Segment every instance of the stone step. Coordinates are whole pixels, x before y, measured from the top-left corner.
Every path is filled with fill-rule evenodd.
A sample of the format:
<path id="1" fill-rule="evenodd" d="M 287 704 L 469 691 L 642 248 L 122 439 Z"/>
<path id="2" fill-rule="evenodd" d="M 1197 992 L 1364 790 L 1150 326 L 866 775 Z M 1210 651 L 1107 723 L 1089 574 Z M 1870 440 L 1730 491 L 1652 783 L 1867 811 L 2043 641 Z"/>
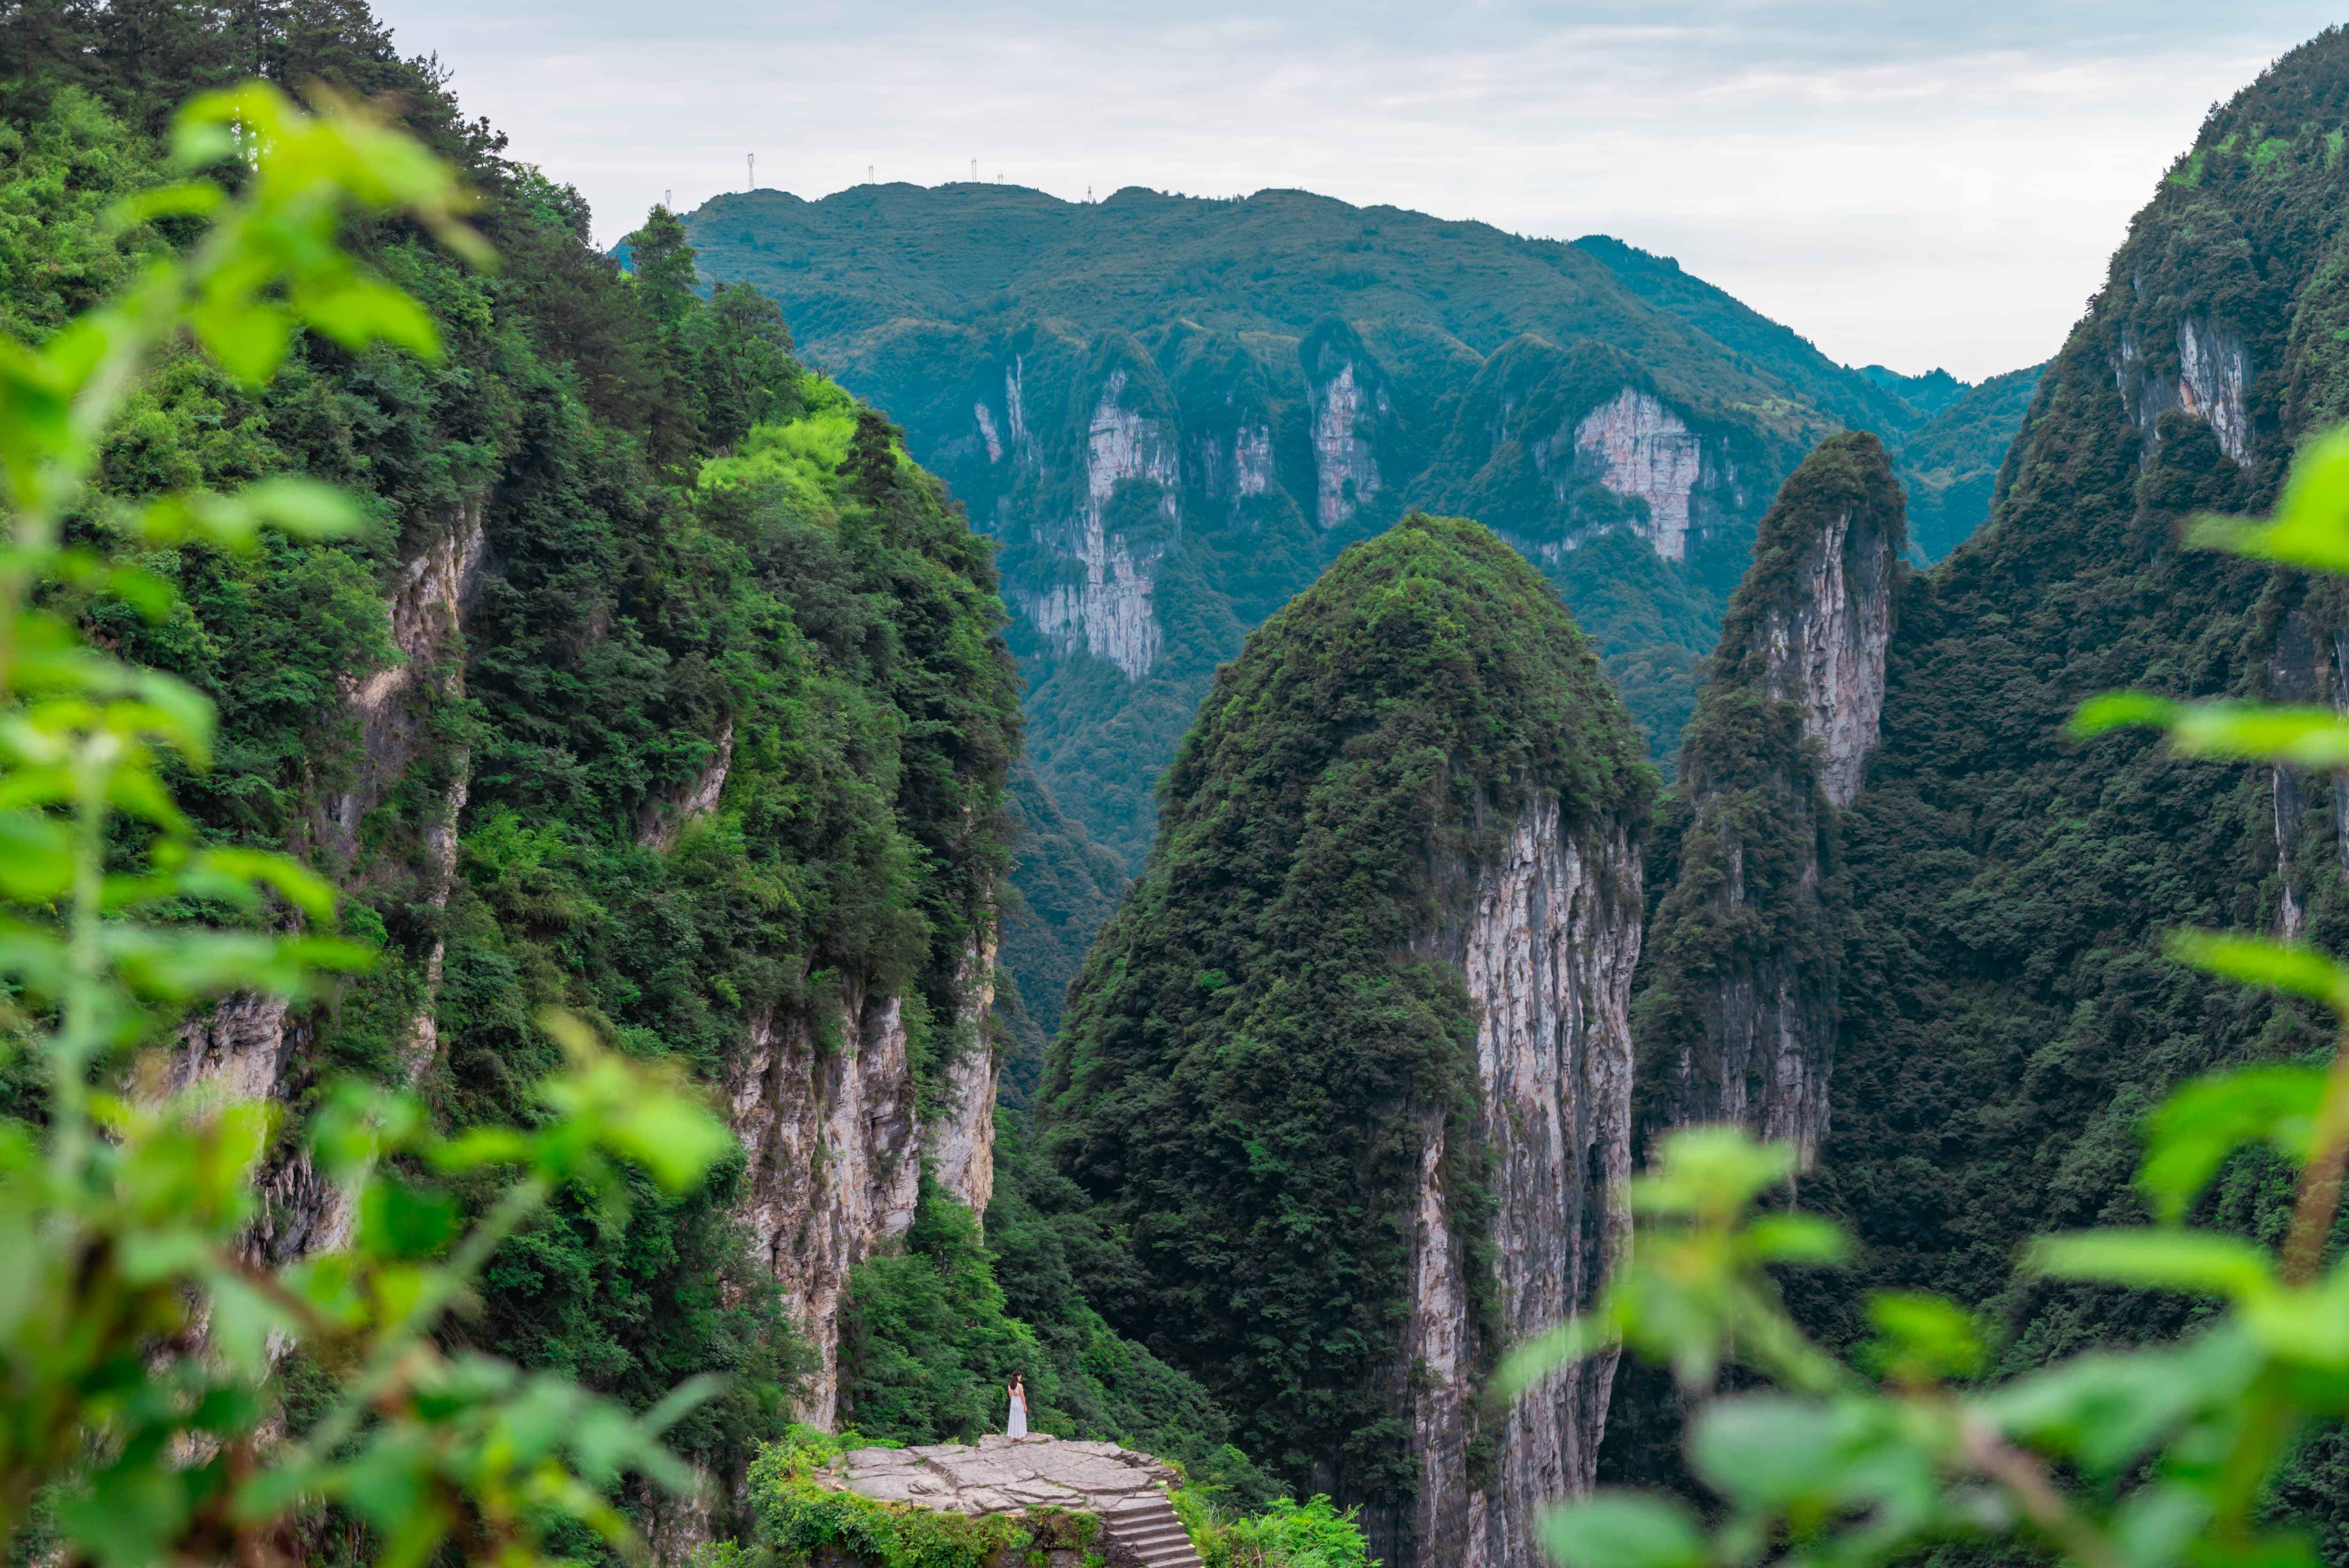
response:
<path id="1" fill-rule="evenodd" d="M 1144 1551 L 1133 1551 L 1133 1558 L 1144 1564 L 1144 1568 L 1197 1568 L 1200 1561 L 1186 1542 L 1179 1545 L 1170 1544 Z"/>
<path id="2" fill-rule="evenodd" d="M 1191 1550 L 1187 1535 L 1144 1538 L 1122 1537 L 1123 1543 L 1138 1553 L 1145 1553 L 1162 1548 L 1178 1548 L 1184 1551 Z"/>
<path id="3" fill-rule="evenodd" d="M 1162 1495 L 1154 1495 L 1114 1511 L 1104 1517 L 1104 1532 L 1110 1542 L 1147 1568 L 1202 1568 L 1187 1533 L 1168 1501 Z"/>

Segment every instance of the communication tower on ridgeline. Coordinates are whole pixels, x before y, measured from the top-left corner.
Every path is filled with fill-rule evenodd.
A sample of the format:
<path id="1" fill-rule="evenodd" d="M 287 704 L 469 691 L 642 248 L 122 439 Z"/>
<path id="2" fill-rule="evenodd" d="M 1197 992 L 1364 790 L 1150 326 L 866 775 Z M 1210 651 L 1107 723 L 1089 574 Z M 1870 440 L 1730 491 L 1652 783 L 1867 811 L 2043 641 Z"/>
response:
<path id="1" fill-rule="evenodd" d="M 978 161 L 974 157 L 970 161 L 970 178 L 973 182 L 977 182 L 978 179 Z"/>
<path id="2" fill-rule="evenodd" d="M 746 154 L 748 175 L 746 185 L 746 191 L 755 190 L 755 153 Z"/>
<path id="3" fill-rule="evenodd" d="M 874 167 L 868 163 L 866 183 L 871 184 L 875 182 L 874 176 Z"/>

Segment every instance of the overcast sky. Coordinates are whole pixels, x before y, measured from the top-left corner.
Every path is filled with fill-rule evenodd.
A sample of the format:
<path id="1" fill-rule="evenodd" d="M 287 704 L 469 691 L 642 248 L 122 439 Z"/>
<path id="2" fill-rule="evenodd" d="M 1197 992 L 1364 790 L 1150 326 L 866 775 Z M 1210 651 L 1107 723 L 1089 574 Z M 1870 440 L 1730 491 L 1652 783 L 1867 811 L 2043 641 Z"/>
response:
<path id="1" fill-rule="evenodd" d="M 2125 229 L 2209 107 L 2339 15 L 2297 0 L 1950 0 L 1931 5 L 1723 0 L 1571 5 L 1437 0 L 1417 5 L 990 4 L 986 0 L 746 5 L 737 0 L 376 0 L 406 52 L 440 54 L 466 107 L 510 132 L 515 152 L 585 191 L 609 242 L 670 190 L 682 208 L 745 184 L 745 154 L 756 153 L 758 183 L 813 198 L 875 177 L 930 184 L 979 173 L 1076 199 L 1128 185 L 1217 196 L 1289 186 L 1565 239 L 1600 231 L 1668 255 L 1854 365 L 1879 361 L 1912 374 L 1940 365 L 1971 380 L 2045 357 L 2061 343 Z"/>

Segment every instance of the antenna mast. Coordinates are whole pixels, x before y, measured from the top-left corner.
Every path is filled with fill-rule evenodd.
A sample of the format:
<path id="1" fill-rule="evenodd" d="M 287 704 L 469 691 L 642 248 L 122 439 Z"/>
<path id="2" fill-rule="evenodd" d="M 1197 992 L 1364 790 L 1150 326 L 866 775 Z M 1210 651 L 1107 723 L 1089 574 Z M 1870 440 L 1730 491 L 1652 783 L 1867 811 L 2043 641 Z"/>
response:
<path id="1" fill-rule="evenodd" d="M 749 179 L 746 184 L 746 191 L 755 189 L 755 153 L 746 154 Z"/>

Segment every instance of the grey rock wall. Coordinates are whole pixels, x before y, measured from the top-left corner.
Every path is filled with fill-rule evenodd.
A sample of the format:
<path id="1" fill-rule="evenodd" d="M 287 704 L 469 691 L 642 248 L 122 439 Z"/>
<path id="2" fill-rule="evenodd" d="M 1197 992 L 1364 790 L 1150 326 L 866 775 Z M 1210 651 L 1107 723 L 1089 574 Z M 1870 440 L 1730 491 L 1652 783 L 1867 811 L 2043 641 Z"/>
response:
<path id="1" fill-rule="evenodd" d="M 1503 1336 L 1514 1343 L 1592 1305 L 1608 1268 L 1628 1243 L 1632 1057 L 1628 1002 L 1641 935 L 1641 862 L 1622 825 L 1579 835 L 1564 831 L 1555 800 L 1529 809 L 1475 888 L 1467 918 L 1434 946 L 1459 967 L 1482 1014 L 1476 1039 L 1479 1102 L 1473 1133 L 1492 1154 L 1492 1241 Z M 1475 1568 L 1534 1568 L 1544 1560 L 1529 1532 L 1542 1504 L 1589 1490 L 1605 1419 L 1614 1357 L 1586 1360 L 1499 1413 L 1480 1408 L 1465 1243 L 1444 1183 L 1445 1120 L 1435 1113 L 1425 1120 L 1410 1313 L 1404 1351 L 1421 1483 L 1411 1563 Z M 1395 1563 L 1401 1542 L 1376 1543 Z M 1470 1452 L 1481 1436 L 1490 1459 Z"/>

